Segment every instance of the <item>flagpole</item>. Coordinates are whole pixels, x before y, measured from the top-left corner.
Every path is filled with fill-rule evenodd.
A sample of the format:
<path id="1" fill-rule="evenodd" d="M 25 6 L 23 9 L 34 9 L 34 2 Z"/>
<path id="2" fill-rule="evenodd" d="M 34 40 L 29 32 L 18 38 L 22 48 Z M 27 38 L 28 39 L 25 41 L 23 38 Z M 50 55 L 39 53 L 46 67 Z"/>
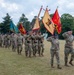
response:
<path id="1" fill-rule="evenodd" d="M 41 7 L 38 14 L 38 19 L 42 10 L 43 6 L 41 6 Z"/>

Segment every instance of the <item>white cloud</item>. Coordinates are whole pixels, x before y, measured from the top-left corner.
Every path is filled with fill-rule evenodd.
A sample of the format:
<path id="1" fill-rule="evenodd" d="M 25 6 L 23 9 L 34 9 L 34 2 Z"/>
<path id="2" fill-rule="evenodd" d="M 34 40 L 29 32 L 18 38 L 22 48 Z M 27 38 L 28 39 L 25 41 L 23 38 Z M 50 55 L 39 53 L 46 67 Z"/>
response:
<path id="1" fill-rule="evenodd" d="M 4 0 L 0 0 L 0 4 L 2 8 L 6 10 L 7 12 L 11 12 L 19 10 L 19 6 L 20 7 L 18 4 L 14 3 L 5 2 Z"/>
<path id="2" fill-rule="evenodd" d="M 57 7 L 58 6 L 59 6 L 58 11 L 59 11 L 59 15 L 66 13 L 68 13 L 74 16 L 74 0 L 20 0 L 22 1 L 18 0 L 0 0 L 0 16 L 1 14 L 0 19 L 1 21 L 2 17 L 4 17 L 6 13 L 10 13 L 9 14 L 15 23 L 17 23 L 22 13 L 24 13 L 29 20 L 31 21 L 33 18 L 33 17 L 38 15 L 40 7 L 42 6 L 40 5 L 43 5 L 44 10 L 46 8 L 47 5 L 50 10 L 49 12 L 50 14 L 55 12 L 55 11 Z M 40 15 L 40 17 L 44 15 L 44 12 L 45 11 L 43 10 Z"/>
<path id="3" fill-rule="evenodd" d="M 67 6 L 67 8 L 72 9 L 74 9 L 74 3 L 72 2 L 73 3 L 69 3 Z"/>

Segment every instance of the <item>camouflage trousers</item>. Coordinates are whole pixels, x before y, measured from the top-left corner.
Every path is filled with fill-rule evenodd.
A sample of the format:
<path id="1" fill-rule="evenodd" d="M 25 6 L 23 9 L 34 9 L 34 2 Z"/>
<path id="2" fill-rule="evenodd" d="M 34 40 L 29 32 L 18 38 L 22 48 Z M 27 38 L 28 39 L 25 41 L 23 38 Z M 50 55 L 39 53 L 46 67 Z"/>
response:
<path id="1" fill-rule="evenodd" d="M 23 47 L 22 49 L 22 44 L 17 44 L 17 53 L 20 54 L 21 54 Z"/>
<path id="2" fill-rule="evenodd" d="M 38 54 L 43 56 L 44 50 L 44 46 L 42 42 L 40 45 L 39 43 L 38 50 Z"/>
<path id="3" fill-rule="evenodd" d="M 31 57 L 32 45 L 33 44 L 29 43 L 25 45 L 25 55 Z"/>
<path id="4" fill-rule="evenodd" d="M 59 53 L 58 49 L 56 52 L 56 50 L 52 50 L 50 51 L 51 57 L 51 65 L 53 65 L 54 61 L 54 56 L 55 56 L 57 61 L 57 65 L 60 65 Z"/>
<path id="5" fill-rule="evenodd" d="M 5 47 L 5 48 L 9 48 L 10 46 L 10 41 L 9 40 L 5 40 L 5 45 L 4 43 Z"/>
<path id="6" fill-rule="evenodd" d="M 71 55 L 70 61 L 71 60 L 73 60 L 74 58 L 74 52 L 73 48 L 65 48 L 64 52 L 65 58 L 64 56 L 65 62 L 66 64 L 68 61 L 68 57 L 70 53 Z"/>
<path id="7" fill-rule="evenodd" d="M 38 50 L 38 43 L 34 43 L 33 46 L 33 54 L 35 57 Z"/>
<path id="8" fill-rule="evenodd" d="M 12 43 L 12 51 L 16 51 L 17 46 L 16 43 Z"/>

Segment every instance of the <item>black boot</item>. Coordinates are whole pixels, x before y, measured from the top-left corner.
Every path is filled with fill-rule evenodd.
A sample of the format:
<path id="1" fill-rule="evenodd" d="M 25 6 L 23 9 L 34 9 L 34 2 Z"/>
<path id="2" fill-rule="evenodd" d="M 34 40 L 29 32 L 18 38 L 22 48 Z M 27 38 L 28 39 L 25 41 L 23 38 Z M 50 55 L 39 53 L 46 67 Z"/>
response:
<path id="1" fill-rule="evenodd" d="M 25 52 L 26 58 L 28 55 L 27 51 L 26 50 Z"/>
<path id="2" fill-rule="evenodd" d="M 73 60 L 72 58 L 69 63 L 70 65 L 74 66 L 72 62 Z"/>
<path id="3" fill-rule="evenodd" d="M 57 68 L 59 69 L 62 69 L 59 64 L 58 66 L 57 64 Z"/>
<path id="4" fill-rule="evenodd" d="M 51 68 L 54 68 L 53 64 L 51 64 Z"/>
<path id="5" fill-rule="evenodd" d="M 68 67 L 70 66 L 68 65 L 66 59 L 65 62 L 65 66 Z"/>

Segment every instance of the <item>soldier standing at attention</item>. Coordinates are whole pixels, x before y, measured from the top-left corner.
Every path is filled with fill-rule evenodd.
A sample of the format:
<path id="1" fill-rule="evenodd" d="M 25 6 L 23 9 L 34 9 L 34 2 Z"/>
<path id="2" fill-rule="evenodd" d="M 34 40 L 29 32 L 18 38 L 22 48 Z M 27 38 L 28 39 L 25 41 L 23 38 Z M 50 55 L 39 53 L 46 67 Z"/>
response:
<path id="1" fill-rule="evenodd" d="M 56 35 L 52 35 L 54 36 L 48 37 L 47 41 L 50 41 L 52 46 L 51 46 L 50 50 L 51 56 L 51 67 L 54 68 L 53 64 L 54 60 L 54 56 L 56 56 L 57 64 L 57 68 L 60 69 L 61 69 L 60 65 L 59 52 L 59 43 L 58 36 Z"/>
<path id="2" fill-rule="evenodd" d="M 21 52 L 23 48 L 22 49 L 23 41 L 23 36 L 19 33 L 17 37 L 17 53 L 20 54 L 21 54 Z"/>
<path id="3" fill-rule="evenodd" d="M 71 55 L 71 56 L 69 64 L 73 66 L 73 63 L 72 63 L 74 55 L 73 44 L 74 36 L 73 38 L 72 32 L 69 28 L 68 30 L 70 30 L 62 34 L 65 39 L 66 43 L 65 44 L 65 48 L 64 52 L 65 58 L 64 57 L 65 61 L 65 66 L 69 67 L 68 66 L 67 62 L 68 64 L 68 57 L 70 53 Z"/>

